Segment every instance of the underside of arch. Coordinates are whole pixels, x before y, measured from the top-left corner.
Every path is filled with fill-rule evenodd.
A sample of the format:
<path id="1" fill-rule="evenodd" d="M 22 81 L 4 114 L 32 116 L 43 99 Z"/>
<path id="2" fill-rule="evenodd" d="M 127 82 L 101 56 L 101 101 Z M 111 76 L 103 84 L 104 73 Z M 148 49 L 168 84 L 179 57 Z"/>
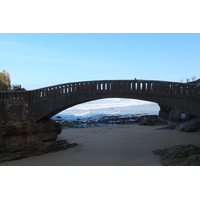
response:
<path id="1" fill-rule="evenodd" d="M 117 93 L 97 93 L 99 94 L 94 93 L 80 94 L 62 95 L 58 97 L 52 98 L 45 98 L 39 101 L 37 101 L 31 102 L 31 105 L 32 121 L 40 121 L 49 119 L 53 116 L 62 111 L 66 109 L 74 106 L 80 104 L 95 100 L 98 100 L 108 98 L 121 98 L 134 99 L 148 101 L 159 104 L 160 105 L 172 107 L 176 107 L 185 112 L 188 112 L 194 115 L 198 116 L 198 112 L 195 108 L 195 103 L 197 108 L 199 105 L 199 101 L 190 103 L 193 105 L 188 105 L 188 99 L 180 99 L 172 97 L 157 95 L 153 94 L 153 95 L 140 94 L 126 93 L 121 93 L 115 92 Z"/>
<path id="2" fill-rule="evenodd" d="M 80 96 L 73 95 L 69 96 L 71 97 L 65 98 L 54 99 L 50 101 L 48 100 L 43 100 L 43 102 L 35 102 L 32 106 L 32 108 L 35 112 L 35 117 L 33 114 L 33 120 L 36 121 L 40 121 L 49 119 L 53 116 L 60 112 L 69 108 L 77 105 L 95 100 L 99 100 L 107 98 L 121 98 L 134 99 L 147 101 L 155 103 L 157 103 L 154 99 L 148 98 L 148 99 L 143 96 L 139 96 L 127 95 L 112 94 L 112 95 L 105 94 L 100 96 L 98 95 L 84 95 L 80 97 Z M 38 105 L 40 109 L 39 112 L 37 112 L 38 110 Z M 43 105 L 42 107 L 40 106 Z"/>

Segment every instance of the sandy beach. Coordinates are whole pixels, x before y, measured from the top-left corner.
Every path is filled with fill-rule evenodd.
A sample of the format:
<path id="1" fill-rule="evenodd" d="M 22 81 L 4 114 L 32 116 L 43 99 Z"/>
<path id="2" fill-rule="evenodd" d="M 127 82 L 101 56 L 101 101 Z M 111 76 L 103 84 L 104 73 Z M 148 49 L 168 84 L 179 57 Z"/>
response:
<path id="1" fill-rule="evenodd" d="M 155 150 L 161 149 L 181 144 L 189 144 L 200 145 L 200 136 L 199 132 L 189 133 L 172 130 L 158 129 L 165 126 L 141 126 L 137 124 L 132 124 L 130 125 L 109 126 L 94 128 L 88 128 L 65 130 L 64 129 L 57 139 L 63 140 L 64 139 L 71 143 L 78 143 L 79 146 L 52 153 L 48 153 L 44 155 L 31 157 L 18 160 L 0 163 L 0 166 L 161 166 L 160 158 L 152 152 Z"/>

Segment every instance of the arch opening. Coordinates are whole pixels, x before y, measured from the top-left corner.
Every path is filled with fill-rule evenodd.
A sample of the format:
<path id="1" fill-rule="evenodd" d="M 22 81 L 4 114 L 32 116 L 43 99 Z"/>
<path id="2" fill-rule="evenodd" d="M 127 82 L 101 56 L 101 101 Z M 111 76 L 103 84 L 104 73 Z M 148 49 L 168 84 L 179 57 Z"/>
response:
<path id="1" fill-rule="evenodd" d="M 79 104 L 66 109 L 56 114 L 54 117 L 63 116 L 74 119 L 79 118 L 87 118 L 95 116 L 105 116 L 110 115 L 108 116 L 115 115 L 140 115 L 144 114 L 153 115 L 157 115 L 160 109 L 159 105 L 158 104 L 153 102 L 134 99 L 124 98 L 104 98 L 102 99 L 94 100 Z"/>

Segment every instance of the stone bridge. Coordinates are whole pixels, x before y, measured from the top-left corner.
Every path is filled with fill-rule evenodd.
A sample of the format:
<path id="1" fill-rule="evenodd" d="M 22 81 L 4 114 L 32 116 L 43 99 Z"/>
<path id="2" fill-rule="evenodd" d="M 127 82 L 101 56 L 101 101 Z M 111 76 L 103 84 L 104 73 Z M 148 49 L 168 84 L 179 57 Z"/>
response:
<path id="1" fill-rule="evenodd" d="M 36 122 L 43 121 L 49 119 L 56 114 L 75 105 L 94 100 L 106 98 L 127 98 L 143 100 L 158 103 L 161 109 L 165 110 L 167 108 L 176 108 L 183 112 L 189 113 L 200 118 L 200 85 L 189 83 L 168 82 L 162 81 L 140 80 L 103 80 L 101 81 L 96 81 L 78 82 L 62 84 L 29 91 L 4 92 L 0 92 L 0 96 L 1 106 L 0 110 L 1 114 L 0 118 L 2 122 L 17 120 Z"/>

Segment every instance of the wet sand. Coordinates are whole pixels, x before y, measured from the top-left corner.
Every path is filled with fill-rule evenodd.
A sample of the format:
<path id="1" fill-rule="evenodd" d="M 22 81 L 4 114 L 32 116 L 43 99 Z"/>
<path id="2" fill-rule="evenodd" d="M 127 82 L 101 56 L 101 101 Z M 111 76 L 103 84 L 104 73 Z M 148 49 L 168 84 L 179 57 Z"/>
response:
<path id="1" fill-rule="evenodd" d="M 161 166 L 160 158 L 152 152 L 155 150 L 161 149 L 181 144 L 189 144 L 200 145 L 200 132 L 188 133 L 172 130 L 155 130 L 165 126 L 141 126 L 137 124 L 133 124 L 131 125 L 107 126 L 106 127 L 90 128 L 63 130 L 61 135 L 59 135 L 58 139 L 65 139 L 71 143 L 78 143 L 79 146 L 64 150 L 39 156 L 30 157 L 18 160 L 0 163 L 0 166 Z"/>

